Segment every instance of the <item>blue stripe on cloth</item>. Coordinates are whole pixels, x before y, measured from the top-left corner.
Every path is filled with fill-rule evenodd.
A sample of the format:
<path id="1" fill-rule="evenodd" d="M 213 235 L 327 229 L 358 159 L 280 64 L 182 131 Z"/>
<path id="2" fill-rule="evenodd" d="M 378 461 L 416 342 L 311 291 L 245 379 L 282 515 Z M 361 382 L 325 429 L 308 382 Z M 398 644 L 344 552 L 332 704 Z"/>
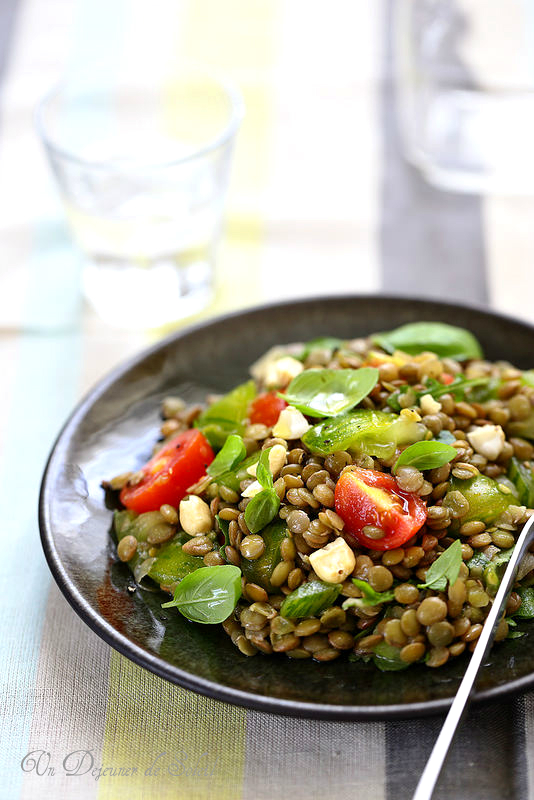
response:
<path id="1" fill-rule="evenodd" d="M 78 320 L 79 298 L 78 258 L 62 225 L 56 220 L 49 220 L 50 210 L 56 203 L 50 188 L 50 196 L 44 193 L 42 207 L 48 217 L 27 232 L 34 242 L 30 262 L 30 283 L 21 328 L 27 332 L 20 337 L 17 368 L 0 472 L 0 509 L 2 513 L 2 556 L 0 560 L 0 640 L 2 644 L 0 660 L 0 725 L 4 734 L 1 740 L 10 745 L 0 749 L 1 798 L 12 800 L 19 795 L 24 774 L 19 765 L 26 752 L 32 719 L 36 671 L 50 577 L 38 542 L 37 509 L 39 482 L 52 441 L 74 402 L 79 386 L 81 337 Z M 72 51 L 68 64 L 69 74 L 88 69 L 98 56 L 100 74 L 106 69 L 110 75 L 118 66 L 126 3 L 115 3 L 111 14 L 107 0 L 79 0 L 75 18 Z M 30 332 L 37 327 L 63 330 L 39 335 Z"/>

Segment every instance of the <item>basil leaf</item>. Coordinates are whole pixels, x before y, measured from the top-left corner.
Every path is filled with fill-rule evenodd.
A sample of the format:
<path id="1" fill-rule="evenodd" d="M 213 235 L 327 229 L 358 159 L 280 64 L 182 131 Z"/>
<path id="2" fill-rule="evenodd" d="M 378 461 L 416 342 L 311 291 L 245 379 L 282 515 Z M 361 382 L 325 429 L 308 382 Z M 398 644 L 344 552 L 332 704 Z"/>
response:
<path id="1" fill-rule="evenodd" d="M 462 553 L 460 540 L 456 539 L 432 564 L 428 570 L 426 576 L 426 580 L 423 584 L 418 584 L 418 588 L 430 588 L 439 591 L 443 591 L 447 588 L 447 584 L 452 585 L 457 580 L 462 562 Z"/>
<path id="2" fill-rule="evenodd" d="M 207 474 L 213 478 L 217 478 L 226 472 L 234 469 L 246 456 L 246 448 L 240 435 L 233 434 L 232 433 L 226 440 L 222 448 L 207 469 Z"/>
<path id="3" fill-rule="evenodd" d="M 458 452 L 455 448 L 448 444 L 436 441 L 421 441 L 407 447 L 400 455 L 393 467 L 392 471 L 394 475 L 401 466 L 411 466 L 416 468 L 421 471 L 438 468 L 446 464 L 456 457 Z"/>
<path id="4" fill-rule="evenodd" d="M 520 596 L 522 601 L 518 610 L 513 616 L 517 618 L 528 619 L 534 618 L 534 587 L 522 588 L 517 588 L 517 592 Z"/>
<path id="5" fill-rule="evenodd" d="M 254 496 L 247 505 L 245 511 L 245 520 L 250 531 L 254 534 L 260 531 L 273 520 L 277 513 L 280 506 L 280 500 L 275 490 L 271 488 L 266 488 Z"/>
<path id="6" fill-rule="evenodd" d="M 400 350 L 410 355 L 416 355 L 423 352 L 430 351 L 441 357 L 448 357 L 460 361 L 470 359 L 482 358 L 483 354 L 480 345 L 472 333 L 467 330 L 441 322 L 416 322 L 404 325 L 392 331 L 376 334 L 372 337 L 373 341 L 389 353 Z"/>
<path id="7" fill-rule="evenodd" d="M 388 644 L 384 641 L 381 641 L 373 650 L 373 661 L 376 667 L 382 671 L 399 671 L 407 668 L 410 665 L 400 659 L 400 649 Z"/>
<path id="8" fill-rule="evenodd" d="M 301 439 L 311 452 L 325 456 L 336 451 L 350 449 L 362 454 L 386 458 L 393 456 L 397 447 L 422 439 L 425 431 L 424 427 L 405 416 L 374 410 L 360 409 L 320 422 L 313 427 Z"/>
<path id="9" fill-rule="evenodd" d="M 323 417 L 329 417 L 336 416 L 350 410 L 360 402 L 377 385 L 379 374 L 377 368 L 367 367 L 357 369 L 320 369 L 306 370 L 298 375 L 292 380 L 284 394 L 280 396 L 289 404 L 294 406 L 302 412 L 310 416 Z"/>
<path id="10" fill-rule="evenodd" d="M 495 595 L 500 584 L 506 565 L 509 561 L 514 551 L 514 547 L 496 553 L 485 568 L 483 574 L 483 579 L 487 590 L 491 597 Z"/>
<path id="11" fill-rule="evenodd" d="M 280 609 L 280 616 L 287 618 L 297 618 L 314 616 L 332 605 L 341 591 L 341 584 L 329 584 L 318 580 L 314 580 L 309 582 L 302 584 L 295 590 L 286 597 Z"/>
<path id="12" fill-rule="evenodd" d="M 506 637 L 506 639 L 515 639 L 520 638 L 526 635 L 526 632 L 522 631 L 509 631 Z"/>
<path id="13" fill-rule="evenodd" d="M 327 337 L 318 337 L 305 343 L 302 352 L 297 358 L 302 361 L 305 361 L 312 352 L 316 350 L 329 350 L 332 354 L 334 350 L 339 349 L 343 342 L 339 338 L 326 336 Z"/>
<path id="14" fill-rule="evenodd" d="M 373 589 L 368 582 L 359 579 L 353 578 L 351 582 L 363 592 L 363 598 L 354 598 L 350 597 L 342 603 L 342 608 L 345 610 L 351 607 L 363 608 L 371 606 L 376 606 L 385 602 L 389 602 L 394 599 L 394 590 L 382 592 L 378 592 Z"/>
<path id="15" fill-rule="evenodd" d="M 267 448 L 261 452 L 256 471 L 256 478 L 264 490 L 265 489 L 273 489 L 273 478 L 270 470 L 269 461 L 269 455 L 272 448 Z"/>
<path id="16" fill-rule="evenodd" d="M 230 564 L 210 567 L 203 567 L 191 573 L 181 580 L 177 587 L 172 601 L 162 604 L 163 608 L 176 607 L 180 613 L 189 620 L 203 624 L 215 624 L 223 622 L 233 612 L 241 595 L 241 570 L 237 567 Z"/>
<path id="17" fill-rule="evenodd" d="M 220 529 L 224 537 L 224 541 L 223 545 L 219 548 L 219 552 L 222 558 L 227 562 L 226 551 L 226 547 L 230 545 L 229 532 L 229 522 L 221 518 L 220 515 L 216 515 L 216 519 L 218 523 Z"/>
<path id="18" fill-rule="evenodd" d="M 195 427 L 202 431 L 214 449 L 221 449 L 229 435 L 234 434 L 241 435 L 244 431 L 244 422 L 246 418 L 249 405 L 256 396 L 256 384 L 252 380 L 236 387 L 207 408 L 195 421 Z"/>

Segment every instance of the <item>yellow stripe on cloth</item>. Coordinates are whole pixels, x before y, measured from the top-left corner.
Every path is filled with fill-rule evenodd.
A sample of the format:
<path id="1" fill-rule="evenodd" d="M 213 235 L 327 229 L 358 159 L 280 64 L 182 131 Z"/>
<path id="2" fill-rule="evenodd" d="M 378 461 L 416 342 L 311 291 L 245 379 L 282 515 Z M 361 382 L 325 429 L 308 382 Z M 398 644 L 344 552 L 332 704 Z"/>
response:
<path id="1" fill-rule="evenodd" d="M 234 800 L 241 795 L 245 735 L 246 713 L 243 709 L 221 703 L 182 689 L 149 673 L 113 651 L 110 668 L 110 688 L 102 767 L 112 767 L 116 772 L 99 777 L 98 800 L 138 800 L 156 797 L 160 800 L 175 800 L 183 798 L 190 800 Z M 137 771 L 125 777 L 116 773 L 120 767 Z"/>

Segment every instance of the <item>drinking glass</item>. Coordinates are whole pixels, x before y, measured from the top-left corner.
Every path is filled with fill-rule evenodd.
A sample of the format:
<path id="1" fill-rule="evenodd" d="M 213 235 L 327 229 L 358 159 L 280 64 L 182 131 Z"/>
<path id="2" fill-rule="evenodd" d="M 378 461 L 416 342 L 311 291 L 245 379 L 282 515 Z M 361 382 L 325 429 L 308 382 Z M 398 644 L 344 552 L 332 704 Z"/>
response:
<path id="1" fill-rule="evenodd" d="M 394 22 L 398 110 L 405 155 L 410 162 L 417 166 L 431 183 L 454 191 L 529 194 L 534 193 L 534 160 L 531 155 L 534 138 L 534 70 L 533 49 L 534 13 L 531 0 L 516 0 L 511 3 L 500 0 L 396 0 Z"/>
<path id="2" fill-rule="evenodd" d="M 84 253 L 83 283 L 85 295 L 99 315 L 113 326 L 152 329 L 200 311 L 211 300 L 215 254 L 221 230 L 223 207 L 235 137 L 243 114 L 242 96 L 235 86 L 198 68 L 189 67 L 170 79 L 149 75 L 102 80 L 89 75 L 67 80 L 52 90 L 37 107 L 36 122 L 61 192 L 73 236 Z"/>

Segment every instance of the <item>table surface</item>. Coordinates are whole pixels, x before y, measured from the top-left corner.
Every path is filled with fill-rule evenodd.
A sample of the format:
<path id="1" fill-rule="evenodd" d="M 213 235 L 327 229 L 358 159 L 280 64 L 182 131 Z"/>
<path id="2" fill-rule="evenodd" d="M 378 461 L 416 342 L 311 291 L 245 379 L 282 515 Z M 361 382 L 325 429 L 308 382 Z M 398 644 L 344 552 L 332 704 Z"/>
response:
<path id="1" fill-rule="evenodd" d="M 331 293 L 381 291 L 483 303 L 532 321 L 533 258 L 532 199 L 458 195 L 433 189 L 402 159 L 394 109 L 391 20 L 392 0 L 306 0 L 153 0 L 149 5 L 141 0 L 47 0 L 46 6 L 39 0 L 4 0 L 0 7 L 0 349 L 2 376 L 0 418 L 2 537 L 1 579 L 0 798 L 100 799 L 186 798 L 359 797 L 399 800 L 410 796 L 441 723 L 440 718 L 382 723 L 340 723 L 281 718 L 212 701 L 162 681 L 123 658 L 94 635 L 71 610 L 52 581 L 40 549 L 36 517 L 37 490 L 45 459 L 57 432 L 76 400 L 114 365 L 156 339 L 156 333 L 116 332 L 97 320 L 81 301 L 78 257 L 69 240 L 60 204 L 31 123 L 34 103 L 62 73 L 84 68 L 98 57 L 99 69 L 118 70 L 132 58 L 166 58 L 171 72 L 178 53 L 226 71 L 242 86 L 248 110 L 238 142 L 228 202 L 227 227 L 218 260 L 218 295 L 207 315 L 264 301 Z M 529 694 L 472 710 L 463 726 L 436 796 L 454 799 L 534 798 L 534 697 Z M 507 19 L 522 11 L 506 3 Z"/>

